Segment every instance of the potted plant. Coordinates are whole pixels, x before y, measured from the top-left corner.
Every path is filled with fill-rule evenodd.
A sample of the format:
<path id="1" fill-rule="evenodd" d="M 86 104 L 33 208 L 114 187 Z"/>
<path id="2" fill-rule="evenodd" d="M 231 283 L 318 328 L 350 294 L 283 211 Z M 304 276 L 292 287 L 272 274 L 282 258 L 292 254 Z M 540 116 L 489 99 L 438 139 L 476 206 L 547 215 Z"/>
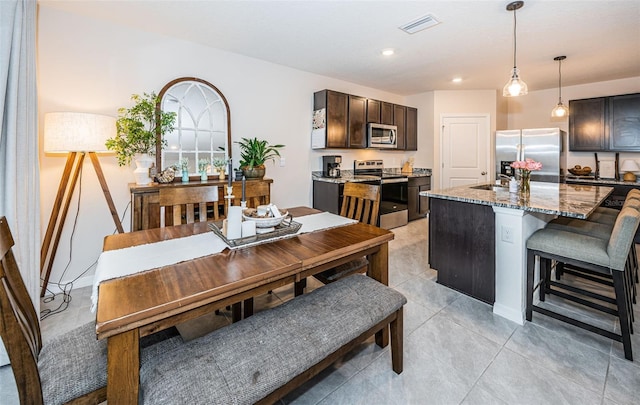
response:
<path id="1" fill-rule="evenodd" d="M 119 166 L 129 165 L 135 155 L 147 156 L 139 159 L 138 167 L 135 172 L 137 184 L 147 184 L 150 180 L 148 173 L 153 160 L 148 157 L 155 154 L 157 134 L 161 134 L 162 146 L 166 145 L 164 135 L 173 131 L 177 113 L 171 112 L 166 112 L 156 109 L 159 99 L 153 91 L 150 95 L 144 92 L 142 96 L 135 94 L 131 95 L 131 100 L 135 103 L 131 108 L 118 108 L 118 118 L 116 122 L 117 132 L 115 137 L 107 140 L 105 144 L 109 150 L 115 151 Z"/>
<path id="2" fill-rule="evenodd" d="M 207 173 L 208 169 L 211 164 L 211 160 L 204 158 L 198 160 L 198 172 L 199 172 L 201 176 L 201 180 L 205 181 L 209 178 Z"/>
<path id="3" fill-rule="evenodd" d="M 218 157 L 214 157 L 212 161 L 212 165 L 217 171 L 219 175 L 219 180 L 224 180 L 225 178 L 225 168 L 228 163 L 226 159 Z"/>
<path id="4" fill-rule="evenodd" d="M 256 138 L 251 139 L 245 138 L 241 138 L 241 141 L 236 141 L 240 148 L 240 159 L 239 164 L 244 176 L 248 179 L 251 178 L 260 178 L 264 177 L 266 169 L 264 163 L 268 160 L 274 161 L 276 156 L 280 157 L 279 149 L 285 146 L 281 144 L 271 145 L 265 140 L 259 140 Z"/>

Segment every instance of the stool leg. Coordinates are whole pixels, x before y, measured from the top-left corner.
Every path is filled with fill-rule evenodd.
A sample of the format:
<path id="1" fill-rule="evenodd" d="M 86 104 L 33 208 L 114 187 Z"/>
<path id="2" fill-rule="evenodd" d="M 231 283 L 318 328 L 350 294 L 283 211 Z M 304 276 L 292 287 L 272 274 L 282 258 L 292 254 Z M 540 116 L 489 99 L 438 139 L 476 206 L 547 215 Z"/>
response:
<path id="1" fill-rule="evenodd" d="M 623 346 L 626 360 L 633 361 L 630 331 L 630 325 L 629 310 L 627 303 L 626 290 L 624 284 L 624 272 L 613 270 L 612 275 L 613 279 L 620 324 Z"/>
<path id="2" fill-rule="evenodd" d="M 527 249 L 527 268 L 526 291 L 526 320 L 531 322 L 532 318 L 533 298 L 533 290 L 535 271 L 535 253 L 531 250 Z"/>
<path id="3" fill-rule="evenodd" d="M 564 272 L 564 263 L 560 262 L 556 262 L 555 271 L 555 276 L 556 280 L 560 280 Z"/>
<path id="4" fill-rule="evenodd" d="M 540 257 L 540 272 L 539 295 L 540 302 L 544 302 L 545 300 L 546 291 L 549 286 L 550 270 L 550 259 Z"/>

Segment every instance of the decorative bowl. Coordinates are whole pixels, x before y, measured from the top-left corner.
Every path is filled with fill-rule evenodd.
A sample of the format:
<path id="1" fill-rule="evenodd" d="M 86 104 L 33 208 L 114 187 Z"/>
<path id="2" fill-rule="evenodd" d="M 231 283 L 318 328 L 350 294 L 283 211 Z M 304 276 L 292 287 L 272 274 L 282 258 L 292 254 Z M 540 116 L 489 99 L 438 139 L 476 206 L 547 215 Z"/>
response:
<path id="1" fill-rule="evenodd" d="M 288 211 L 283 210 L 279 210 L 281 214 L 281 217 L 276 218 L 272 216 L 258 216 L 256 209 L 252 208 L 244 209 L 242 216 L 245 221 L 254 221 L 256 224 L 256 228 L 272 228 L 281 224 L 284 219 L 288 216 Z"/>
<path id="2" fill-rule="evenodd" d="M 592 168 L 582 169 L 569 168 L 568 171 L 572 174 L 578 176 L 585 176 L 590 174 L 592 170 L 590 169 Z"/>

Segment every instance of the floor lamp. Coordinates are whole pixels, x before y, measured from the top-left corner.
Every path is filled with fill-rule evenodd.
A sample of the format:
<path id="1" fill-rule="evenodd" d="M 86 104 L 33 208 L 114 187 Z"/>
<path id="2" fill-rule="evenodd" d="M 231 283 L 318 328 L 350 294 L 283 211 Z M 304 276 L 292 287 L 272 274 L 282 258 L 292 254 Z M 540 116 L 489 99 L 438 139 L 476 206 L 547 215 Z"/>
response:
<path id="1" fill-rule="evenodd" d="M 41 264 L 40 271 L 43 282 L 40 297 L 44 296 L 70 203 L 86 154 L 88 154 L 96 173 L 114 222 L 119 233 L 124 231 L 103 174 L 96 152 L 107 152 L 105 143 L 108 138 L 115 136 L 116 130 L 115 117 L 85 113 L 65 112 L 57 112 L 45 114 L 44 133 L 44 149 L 46 153 L 67 153 L 67 160 L 59 186 L 41 249 Z"/>

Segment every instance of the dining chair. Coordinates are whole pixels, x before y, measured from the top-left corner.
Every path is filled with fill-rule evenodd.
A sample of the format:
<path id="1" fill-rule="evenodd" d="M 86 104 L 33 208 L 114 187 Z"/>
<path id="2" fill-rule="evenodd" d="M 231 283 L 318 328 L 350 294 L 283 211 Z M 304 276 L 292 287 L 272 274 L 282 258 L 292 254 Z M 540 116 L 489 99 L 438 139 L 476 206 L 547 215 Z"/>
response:
<path id="1" fill-rule="evenodd" d="M 99 403 L 106 400 L 106 341 L 97 341 L 94 323 L 87 324 L 65 334 L 43 346 L 38 316 L 20 274 L 12 249 L 14 241 L 5 217 L 0 217 L 0 310 L 1 316 L 0 333 L 9 357 L 21 404 Z"/>
<path id="2" fill-rule="evenodd" d="M 270 202 L 270 185 L 268 182 L 247 180 L 245 183 L 245 199 L 247 208 L 256 208 L 260 205 L 268 205 Z M 234 188 L 233 193 L 234 195 L 233 206 L 240 206 L 242 197 L 241 189 Z M 228 208 L 225 203 L 225 215 L 226 217 Z"/>
<path id="3" fill-rule="evenodd" d="M 206 222 L 208 217 L 208 207 L 212 207 L 213 214 L 212 219 L 219 220 L 219 194 L 217 186 L 199 186 L 197 187 L 171 187 L 161 188 L 159 192 L 159 202 L 161 219 L 164 218 L 164 226 L 179 225 L 185 223 Z"/>
<path id="4" fill-rule="evenodd" d="M 25 405 L 62 404 L 98 404 L 106 400 L 107 367 L 107 339 L 97 340 L 95 322 L 92 321 L 63 334 L 53 338 L 43 345 L 38 317 L 21 275 L 12 250 L 15 243 L 5 217 L 0 217 L 0 335 L 7 351 L 12 371 L 16 384 L 20 404 Z M 175 329 L 170 328 L 140 339 L 140 360 L 142 364 L 164 352 L 171 350 L 184 343 Z"/>
<path id="5" fill-rule="evenodd" d="M 376 185 L 353 182 L 346 182 L 344 186 L 342 204 L 340 212 L 341 216 L 357 220 L 364 223 L 375 226 L 377 225 L 381 194 L 380 186 Z M 326 284 L 355 273 L 363 273 L 367 271 L 369 263 L 366 257 L 362 257 L 343 264 L 314 275 L 314 277 L 324 284 Z M 295 295 L 301 295 L 306 285 L 306 279 L 296 282 L 295 289 Z"/>

